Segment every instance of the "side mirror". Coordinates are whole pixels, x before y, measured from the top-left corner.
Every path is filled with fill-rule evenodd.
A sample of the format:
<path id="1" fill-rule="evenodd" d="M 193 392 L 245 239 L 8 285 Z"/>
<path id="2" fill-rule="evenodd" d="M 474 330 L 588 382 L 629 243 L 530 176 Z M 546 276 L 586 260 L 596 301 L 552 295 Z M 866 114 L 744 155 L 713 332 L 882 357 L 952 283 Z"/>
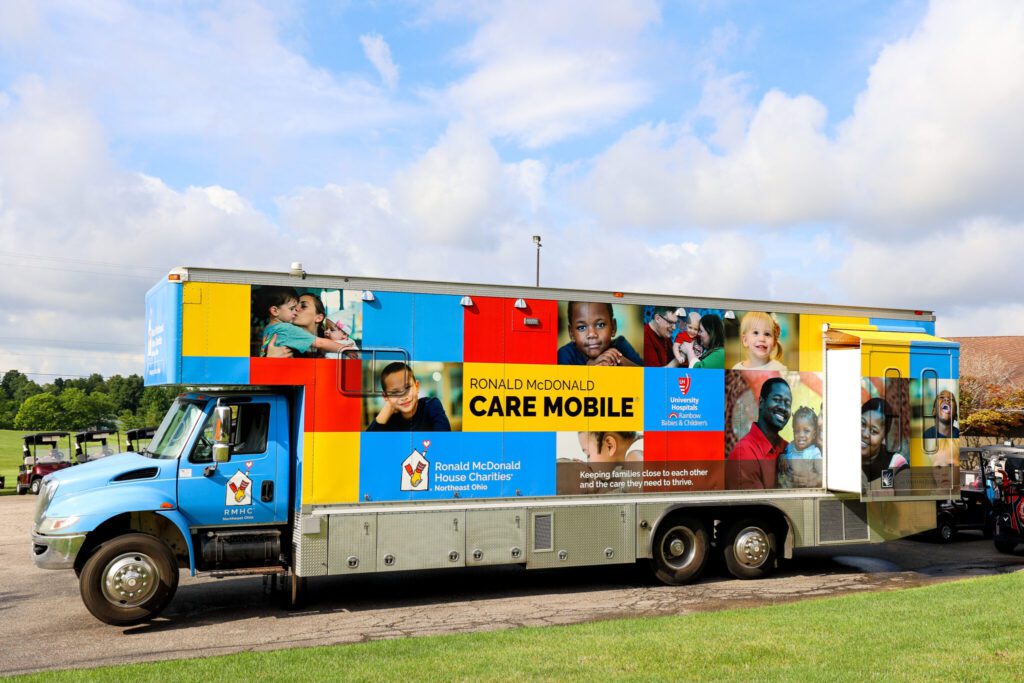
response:
<path id="1" fill-rule="evenodd" d="M 232 427 L 231 423 L 232 419 L 232 414 L 230 406 L 222 405 L 215 406 L 214 416 L 215 420 L 214 427 L 214 444 L 227 446 L 231 440 Z"/>
<path id="2" fill-rule="evenodd" d="M 227 463 L 230 458 L 230 444 L 232 429 L 232 414 L 230 406 L 218 404 L 214 409 L 214 427 L 212 451 L 212 464 L 204 468 L 204 476 L 212 476 L 220 463 Z"/>

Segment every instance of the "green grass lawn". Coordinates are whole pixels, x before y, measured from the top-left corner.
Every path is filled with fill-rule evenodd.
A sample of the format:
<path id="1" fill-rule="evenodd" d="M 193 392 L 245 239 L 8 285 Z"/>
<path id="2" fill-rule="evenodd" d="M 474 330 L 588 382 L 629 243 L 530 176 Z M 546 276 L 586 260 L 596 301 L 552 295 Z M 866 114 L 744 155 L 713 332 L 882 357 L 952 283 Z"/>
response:
<path id="1" fill-rule="evenodd" d="M 26 432 L 10 430 L 0 430 L 0 476 L 5 476 L 5 488 L 0 489 L 0 495 L 8 495 L 15 493 L 16 479 L 19 465 L 22 459 L 22 435 L 32 432 Z"/>
<path id="2" fill-rule="evenodd" d="M 860 594 L 761 608 L 705 613 L 685 616 L 609 621 L 553 628 L 520 628 L 493 632 L 390 640 L 353 645 L 235 654 L 230 656 L 40 674 L 26 680 L 164 681 L 169 680 L 231 681 L 244 680 L 303 681 L 365 680 L 370 681 L 589 680 L 714 681 L 1018 681 L 1024 671 L 1024 615 L 1019 597 L 1024 591 L 1024 572 L 897 591 Z"/>

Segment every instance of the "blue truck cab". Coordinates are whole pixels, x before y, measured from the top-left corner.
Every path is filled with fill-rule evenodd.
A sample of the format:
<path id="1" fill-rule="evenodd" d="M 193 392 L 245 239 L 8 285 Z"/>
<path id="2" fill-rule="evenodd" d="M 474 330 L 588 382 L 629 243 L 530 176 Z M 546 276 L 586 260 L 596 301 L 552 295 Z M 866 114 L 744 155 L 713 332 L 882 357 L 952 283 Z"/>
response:
<path id="1" fill-rule="evenodd" d="M 261 391 L 248 388 L 245 392 L 189 393 L 177 397 L 148 447 L 137 453 L 123 453 L 55 473 L 45 478 L 35 517 L 32 539 L 34 562 L 40 568 L 76 570 L 85 605 L 94 616 L 107 623 L 122 625 L 144 621 L 163 610 L 175 593 L 180 567 L 196 572 L 285 574 L 288 564 L 281 538 L 287 539 L 293 494 L 291 397 L 286 390 Z"/>

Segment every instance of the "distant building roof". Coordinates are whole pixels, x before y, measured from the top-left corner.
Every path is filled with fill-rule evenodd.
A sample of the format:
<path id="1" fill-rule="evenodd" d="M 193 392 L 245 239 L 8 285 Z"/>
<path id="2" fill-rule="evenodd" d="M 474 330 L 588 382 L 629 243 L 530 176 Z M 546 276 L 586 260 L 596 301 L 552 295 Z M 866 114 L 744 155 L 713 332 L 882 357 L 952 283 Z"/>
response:
<path id="1" fill-rule="evenodd" d="M 1012 370 L 1011 381 L 1015 384 L 1024 384 L 1024 336 L 991 336 L 987 337 L 948 337 L 952 341 L 960 342 L 960 347 L 961 362 L 970 357 L 986 355 L 997 357 L 1006 362 Z"/>

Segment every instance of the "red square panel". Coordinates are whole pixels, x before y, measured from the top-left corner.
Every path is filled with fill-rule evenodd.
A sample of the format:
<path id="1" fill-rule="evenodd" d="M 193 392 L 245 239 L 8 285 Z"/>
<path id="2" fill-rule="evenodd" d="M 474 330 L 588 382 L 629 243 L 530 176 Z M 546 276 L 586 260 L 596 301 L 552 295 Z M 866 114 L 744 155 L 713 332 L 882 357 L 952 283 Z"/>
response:
<path id="1" fill-rule="evenodd" d="M 312 418 L 314 409 L 312 389 L 316 382 L 315 361 L 310 359 L 251 358 L 250 363 L 250 384 L 255 385 L 271 385 L 304 386 L 304 430 L 311 430 L 313 423 Z"/>
<path id="2" fill-rule="evenodd" d="M 672 432 L 645 432 L 645 461 L 711 461 L 724 459 L 724 432 L 700 432 L 674 431 Z M 655 434 L 665 434 L 664 440 L 651 439 Z"/>
<path id="3" fill-rule="evenodd" d="M 473 305 L 464 309 L 464 361 L 482 363 L 503 363 L 505 354 L 505 340 L 504 309 L 507 300 L 500 298 L 473 296 Z"/>
<path id="4" fill-rule="evenodd" d="M 516 364 L 553 364 L 557 362 L 558 319 L 557 301 L 526 299 L 526 308 L 520 309 L 514 308 L 514 299 L 506 299 L 507 320 L 511 323 L 511 328 L 505 332 L 506 342 L 505 362 Z"/>
<path id="5" fill-rule="evenodd" d="M 315 359 L 315 386 L 313 390 L 315 408 L 312 418 L 311 430 L 315 432 L 331 432 L 360 431 L 361 398 L 357 395 L 343 393 L 340 388 L 341 378 L 360 377 L 360 360 Z"/>

